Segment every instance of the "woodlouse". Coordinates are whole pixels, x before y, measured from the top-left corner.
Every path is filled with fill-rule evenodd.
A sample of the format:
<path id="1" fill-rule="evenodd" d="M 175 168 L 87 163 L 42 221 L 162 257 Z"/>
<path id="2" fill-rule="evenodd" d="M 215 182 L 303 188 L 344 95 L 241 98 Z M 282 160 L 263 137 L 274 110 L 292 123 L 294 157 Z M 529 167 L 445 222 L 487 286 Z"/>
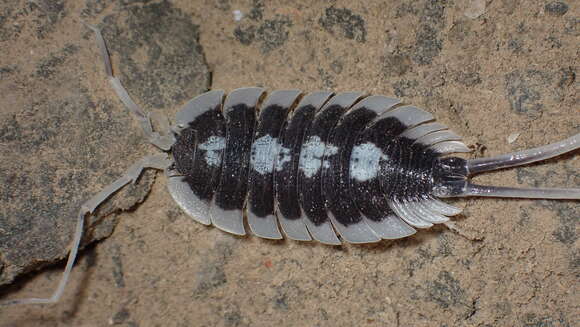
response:
<path id="1" fill-rule="evenodd" d="M 60 298 L 75 260 L 83 230 L 84 215 L 92 212 L 113 193 L 138 178 L 143 168 L 157 168 L 167 172 L 169 192 L 181 208 L 197 221 L 237 235 L 245 234 L 243 211 L 247 208 L 247 223 L 254 234 L 266 238 L 282 238 L 282 231 L 289 238 L 299 240 L 315 240 L 329 244 L 341 244 L 337 234 L 346 242 L 361 243 L 405 237 L 415 233 L 415 228 L 427 228 L 437 223 L 444 223 L 460 210 L 437 199 L 441 197 L 480 196 L 580 199 L 580 189 L 521 189 L 475 185 L 467 179 L 473 174 L 535 162 L 578 149 L 580 145 L 580 134 L 550 145 L 497 157 L 471 160 L 444 156 L 451 153 L 469 151 L 458 136 L 441 124 L 435 123 L 432 115 L 416 107 L 404 105 L 397 99 L 380 96 L 365 96 L 356 92 L 335 94 L 323 91 L 303 95 L 297 90 L 274 91 L 268 97 L 262 88 L 239 88 L 226 96 L 224 91 L 215 90 L 205 93 L 190 101 L 177 115 L 174 125 L 164 124 L 163 135 L 153 131 L 150 117 L 133 102 L 119 80 L 113 76 L 104 40 L 96 28 L 89 26 L 96 33 L 110 83 L 129 110 L 135 114 L 150 142 L 165 151 L 171 151 L 173 160 L 164 155 L 148 156 L 131 167 L 127 173 L 83 205 L 79 213 L 72 249 L 61 282 L 52 297 L 45 299 L 27 299 L 10 301 L 4 304 L 53 303 Z"/>

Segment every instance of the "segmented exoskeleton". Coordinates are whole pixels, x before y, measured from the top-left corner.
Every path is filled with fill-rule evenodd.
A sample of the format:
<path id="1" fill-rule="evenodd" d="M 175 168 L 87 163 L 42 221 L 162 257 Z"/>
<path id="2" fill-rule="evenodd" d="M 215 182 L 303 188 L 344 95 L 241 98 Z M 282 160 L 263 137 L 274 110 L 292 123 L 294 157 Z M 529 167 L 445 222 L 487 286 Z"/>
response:
<path id="1" fill-rule="evenodd" d="M 63 276 L 54 294 L 49 298 L 14 300 L 2 304 L 53 303 L 60 298 L 75 260 L 83 230 L 85 215 L 92 212 L 112 194 L 130 182 L 135 182 L 144 168 L 155 168 L 167 172 L 169 192 L 180 207 L 196 221 L 239 235 L 245 234 L 244 216 L 253 234 L 264 238 L 279 239 L 283 235 L 296 240 L 314 240 L 328 244 L 377 242 L 382 239 L 396 239 L 414 234 L 417 228 L 428 228 L 434 224 L 448 222 L 448 216 L 459 214 L 461 210 L 444 202 L 438 198 L 477 196 L 565 199 L 580 199 L 580 189 L 525 189 L 475 185 L 468 180 L 473 174 L 536 162 L 578 149 L 580 145 L 580 134 L 556 143 L 529 150 L 488 158 L 467 160 L 447 155 L 458 152 L 470 152 L 458 136 L 443 125 L 435 122 L 431 114 L 414 106 L 404 105 L 397 99 L 381 96 L 368 96 L 355 92 L 349 93 L 315 92 L 303 94 L 296 90 L 274 91 L 267 95 L 263 88 L 241 88 L 228 93 L 218 90 L 207 92 L 192 100 L 177 114 L 173 125 L 162 124 L 162 135 L 154 131 L 148 114 L 135 104 L 119 81 L 113 74 L 104 39 L 97 27 L 87 26 L 95 32 L 110 83 L 129 111 L 135 114 L 150 142 L 173 157 L 166 154 L 147 156 L 129 168 L 127 173 L 83 205 L 80 210 L 72 247 Z"/>
<path id="2" fill-rule="evenodd" d="M 289 238 L 299 240 L 315 240 L 329 244 L 340 244 L 335 231 L 347 242 L 362 243 L 405 237 L 416 232 L 413 227 L 424 228 L 446 221 L 445 215 L 458 214 L 460 210 L 435 199 L 433 192 L 440 169 L 440 155 L 455 151 L 469 151 L 467 147 L 458 141 L 459 137 L 440 124 L 432 123 L 433 115 L 415 107 L 401 105 L 399 100 L 381 96 L 364 97 L 361 93 L 344 93 L 316 92 L 303 95 L 297 90 L 274 91 L 268 95 L 260 88 L 242 88 L 225 95 L 223 91 L 211 91 L 191 100 L 177 116 L 177 137 L 172 149 L 175 165 L 169 185 L 170 192 L 182 209 L 199 222 L 213 225 L 227 232 L 244 235 L 244 208 L 250 230 L 257 236 L 275 239 L 282 238 L 282 232 Z"/>
<path id="3" fill-rule="evenodd" d="M 577 190 L 556 189 L 526 190 L 473 185 L 466 179 L 472 174 L 544 159 L 578 147 L 579 135 L 553 145 L 496 158 L 468 160 L 445 155 L 456 152 L 470 152 L 459 136 L 435 121 L 431 114 L 414 106 L 404 105 L 397 99 L 381 96 L 364 96 L 360 93 L 315 92 L 303 95 L 297 90 L 272 91 L 269 95 L 262 88 L 241 88 L 227 94 L 220 90 L 207 92 L 190 101 L 176 117 L 176 141 L 170 150 L 176 163 L 170 169 L 169 190 L 182 209 L 197 221 L 237 235 L 244 235 L 244 215 L 253 234 L 264 238 L 279 239 L 283 234 L 294 240 L 314 240 L 329 244 L 340 244 L 340 239 L 352 243 L 365 243 L 405 237 L 415 233 L 415 228 L 428 228 L 434 224 L 448 222 L 448 217 L 458 214 L 461 210 L 437 199 L 448 196 L 492 196 L 558 198 L 578 197 Z"/>

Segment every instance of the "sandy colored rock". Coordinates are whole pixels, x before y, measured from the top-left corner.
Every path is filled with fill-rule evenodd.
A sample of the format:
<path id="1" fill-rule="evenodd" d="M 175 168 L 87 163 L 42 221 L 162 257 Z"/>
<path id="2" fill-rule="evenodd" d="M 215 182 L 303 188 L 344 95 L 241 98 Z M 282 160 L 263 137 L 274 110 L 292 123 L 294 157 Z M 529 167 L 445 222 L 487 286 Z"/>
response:
<path id="1" fill-rule="evenodd" d="M 26 253 L 26 257 L 45 256 L 49 262 L 64 256 L 72 225 L 54 225 L 50 217 L 62 216 L 70 224 L 79 203 L 115 178 L 136 159 L 155 150 L 143 144 L 137 124 L 130 118 L 106 83 L 91 33 L 80 24 L 80 19 L 102 26 L 110 45 L 115 68 L 138 104 L 171 115 L 188 99 L 202 92 L 208 81 L 199 55 L 203 50 L 211 75 L 211 88 L 231 90 L 243 86 L 262 86 L 272 90 L 284 88 L 350 90 L 401 97 L 404 101 L 425 108 L 460 135 L 476 150 L 472 156 L 493 155 L 557 141 L 580 132 L 578 61 L 580 9 L 574 1 L 487 1 L 484 13 L 472 19 L 464 15 L 471 1 L 350 1 L 213 1 L 67 1 L 3 2 L 0 6 L 0 143 L 2 147 L 1 220 L 11 231 L 0 230 L 0 248 L 4 282 L 11 280 L 16 271 L 8 253 Z M 180 212 L 164 188 L 165 176 L 159 175 L 145 202 L 118 216 L 118 224 L 111 236 L 84 251 L 62 300 L 58 305 L 0 308 L 0 326 L 273 326 L 574 326 L 578 318 L 580 259 L 577 202 L 480 199 L 455 200 L 455 204 L 466 208 L 455 221 L 463 236 L 439 226 L 405 239 L 368 245 L 331 247 L 313 243 L 263 240 L 255 237 L 236 237 L 196 223 Z M 579 187 L 577 154 L 544 163 L 477 177 L 479 183 L 506 185 Z M 59 265 L 23 277 L 0 290 L 4 298 L 39 296 L 51 293 L 63 267 Z M 41 238 L 23 244 L 32 231 L 45 230 Z M 58 240 L 56 248 L 39 246 L 50 239 Z M 136 203 L 147 191 L 147 182 L 133 199 Z M 511 145 L 505 138 L 514 132 L 521 134 Z M 8 242 L 21 242 L 17 251 Z"/>

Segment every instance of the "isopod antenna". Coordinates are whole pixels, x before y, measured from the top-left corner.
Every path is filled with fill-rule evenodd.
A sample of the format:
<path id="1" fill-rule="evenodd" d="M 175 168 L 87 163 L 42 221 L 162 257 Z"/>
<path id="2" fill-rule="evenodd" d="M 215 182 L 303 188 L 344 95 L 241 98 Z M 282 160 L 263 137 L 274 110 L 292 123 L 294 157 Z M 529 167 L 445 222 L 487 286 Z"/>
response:
<path id="1" fill-rule="evenodd" d="M 491 197 L 545 199 L 565 199 L 580 200 L 580 188 L 521 188 L 479 185 L 470 182 L 469 177 L 480 173 L 518 166 L 544 160 L 577 150 L 580 146 L 580 134 L 576 134 L 570 138 L 554 143 L 535 148 L 488 158 L 465 160 L 455 157 L 443 158 L 438 161 L 435 168 L 435 180 L 434 194 L 440 197 Z"/>

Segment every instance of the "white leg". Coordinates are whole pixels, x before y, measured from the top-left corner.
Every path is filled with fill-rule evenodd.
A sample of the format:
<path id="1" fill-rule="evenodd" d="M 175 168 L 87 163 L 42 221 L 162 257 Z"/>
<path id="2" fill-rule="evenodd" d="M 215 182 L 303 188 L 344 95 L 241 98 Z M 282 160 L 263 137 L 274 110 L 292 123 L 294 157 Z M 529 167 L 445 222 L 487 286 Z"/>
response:
<path id="1" fill-rule="evenodd" d="M 164 126 L 163 135 L 153 131 L 151 120 L 151 115 L 147 113 L 134 102 L 121 82 L 118 78 L 114 76 L 108 50 L 105 41 L 99 28 L 98 27 L 85 23 L 84 24 L 95 33 L 96 39 L 104 64 L 106 74 L 110 84 L 119 98 L 130 112 L 134 114 L 139 122 L 149 142 L 161 149 L 166 151 L 169 150 L 176 140 L 168 127 L 167 128 L 166 119 L 162 122 L 162 126 Z"/>
<path id="2" fill-rule="evenodd" d="M 135 183 L 145 168 L 151 168 L 164 170 L 170 166 L 172 162 L 165 154 L 159 154 L 145 157 L 130 167 L 123 176 L 104 188 L 104 189 L 82 205 L 80 209 L 71 247 L 66 266 L 58 286 L 50 298 L 33 298 L 10 300 L 4 302 L 0 302 L 0 306 L 5 306 L 21 304 L 48 304 L 58 302 L 63 293 L 68 281 L 73 266 L 77 256 L 84 228 L 84 219 L 86 214 L 93 213 L 95 209 L 113 194 L 126 185 L 130 183 Z"/>

